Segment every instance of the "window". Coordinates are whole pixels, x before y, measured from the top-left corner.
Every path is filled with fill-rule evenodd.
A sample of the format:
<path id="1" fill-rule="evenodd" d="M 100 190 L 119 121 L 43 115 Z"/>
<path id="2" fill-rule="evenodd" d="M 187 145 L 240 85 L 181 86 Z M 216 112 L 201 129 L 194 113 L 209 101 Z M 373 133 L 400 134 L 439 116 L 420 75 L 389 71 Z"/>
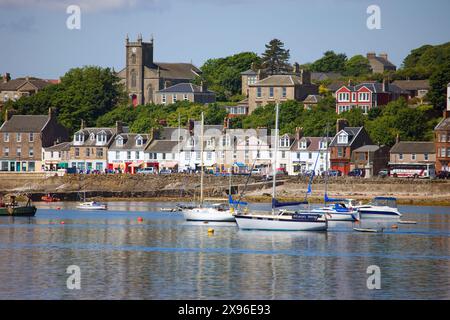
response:
<path id="1" fill-rule="evenodd" d="M 9 148 L 8 147 L 4 147 L 3 152 L 4 156 L 7 157 L 9 156 Z"/>
<path id="2" fill-rule="evenodd" d="M 166 104 L 166 94 L 162 94 L 161 98 L 162 104 Z"/>
<path id="3" fill-rule="evenodd" d="M 115 154 L 115 159 L 120 159 L 120 151 L 116 151 Z"/>
<path id="4" fill-rule="evenodd" d="M 321 141 L 320 144 L 320 149 L 327 149 L 327 142 L 325 141 Z"/>
<path id="5" fill-rule="evenodd" d="M 257 89 L 257 98 L 261 98 L 262 96 L 262 89 L 263 88 L 259 87 Z"/>
<path id="6" fill-rule="evenodd" d="M 322 152 L 320 152 L 320 159 L 323 160 L 324 158 L 324 153 Z"/>
<path id="7" fill-rule="evenodd" d="M 142 146 L 143 144 L 143 139 L 140 137 L 136 139 L 136 146 Z"/>
<path id="8" fill-rule="evenodd" d="M 133 71 L 131 71 L 131 87 L 133 87 L 133 88 L 137 86 L 137 78 L 136 73 L 133 69 Z"/>
<path id="9" fill-rule="evenodd" d="M 174 94 L 172 96 L 172 102 L 175 103 L 177 102 L 177 96 L 178 95 Z"/>
<path id="10" fill-rule="evenodd" d="M 447 148 L 447 157 L 450 157 L 450 148 Z"/>
<path id="11" fill-rule="evenodd" d="M 342 134 L 338 135 L 338 143 L 343 144 L 349 143 L 348 142 L 348 136 L 345 134 Z"/>
<path id="12" fill-rule="evenodd" d="M 4 142 L 9 142 L 9 133 L 4 133 Z"/>
<path id="13" fill-rule="evenodd" d="M 281 155 L 282 159 L 285 159 L 286 157 L 286 152 L 284 151 L 282 151 Z"/>
<path id="14" fill-rule="evenodd" d="M 307 141 L 304 140 L 300 142 L 300 149 L 306 149 L 307 147 Z"/>
<path id="15" fill-rule="evenodd" d="M 103 148 L 96 148 L 96 157 L 100 158 L 103 157 Z"/>
<path id="16" fill-rule="evenodd" d="M 363 93 L 359 93 L 358 98 L 359 101 L 366 102 L 370 101 L 370 94 L 366 92 L 361 92 Z"/>
<path id="17" fill-rule="evenodd" d="M 399 157 L 399 160 L 403 160 L 403 155 L 401 152 L 398 157 Z"/>
<path id="18" fill-rule="evenodd" d="M 21 147 L 17 147 L 16 152 L 17 157 L 21 157 Z M 51 157 L 53 158 L 53 151 Z"/>
<path id="19" fill-rule="evenodd" d="M 248 79 L 248 83 L 249 85 L 252 84 L 256 83 L 256 76 L 249 76 Z"/>
<path id="20" fill-rule="evenodd" d="M 75 157 L 79 157 L 79 153 L 80 149 L 79 148 L 75 148 Z"/>
<path id="21" fill-rule="evenodd" d="M 188 101 L 188 94 L 184 94 L 183 96 L 183 100 L 186 101 Z"/>
<path id="22" fill-rule="evenodd" d="M 200 160 L 200 151 L 196 151 L 196 160 Z"/>
<path id="23" fill-rule="evenodd" d="M 344 153 L 344 148 L 342 147 L 338 147 L 337 149 L 338 153 L 338 157 L 341 158 L 343 157 Z"/>
<path id="24" fill-rule="evenodd" d="M 117 140 L 117 146 L 123 146 L 123 138 L 122 137 L 118 137 Z"/>
<path id="25" fill-rule="evenodd" d="M 133 53 L 131 57 L 132 63 L 132 64 L 136 64 L 136 55 L 134 54 Z"/>
<path id="26" fill-rule="evenodd" d="M 345 102 L 349 101 L 350 95 L 351 94 L 347 93 L 343 92 L 345 93 L 339 93 L 338 96 L 338 101 L 345 101 Z"/>
<path id="27" fill-rule="evenodd" d="M 107 141 L 106 142 L 107 138 L 107 137 L 105 133 L 101 133 L 97 134 L 97 143 L 100 144 L 105 144 Z"/>
<path id="28" fill-rule="evenodd" d="M 230 136 L 228 135 L 226 135 L 222 137 L 222 145 L 223 147 L 228 146 L 230 146 L 231 142 Z"/>
<path id="29" fill-rule="evenodd" d="M 6 102 L 10 99 L 9 98 L 7 94 L 5 94 L 3 98 L 3 101 Z"/>
<path id="30" fill-rule="evenodd" d="M 76 134 L 75 135 L 75 142 L 83 142 L 84 140 L 84 135 L 82 133 L 78 133 Z"/>
<path id="31" fill-rule="evenodd" d="M 21 142 L 21 133 L 17 133 L 16 136 L 16 140 L 17 142 Z"/>
<path id="32" fill-rule="evenodd" d="M 362 106 L 361 107 L 361 108 L 363 112 L 363 114 L 367 114 L 369 110 L 369 106 L 368 105 L 364 105 Z"/>
<path id="33" fill-rule="evenodd" d="M 86 148 L 85 151 L 85 153 L 86 157 L 90 157 L 90 148 Z"/>
<path id="34" fill-rule="evenodd" d="M 33 147 L 30 147 L 29 150 L 29 157 L 33 157 L 34 155 L 34 151 Z"/>
<path id="35" fill-rule="evenodd" d="M 281 138 L 279 142 L 281 148 L 282 147 L 289 147 L 290 145 L 289 137 L 285 136 L 286 137 Z"/>
<path id="36" fill-rule="evenodd" d="M 426 153 L 424 155 L 424 160 L 427 160 L 425 161 L 429 160 L 429 155 L 430 154 Z"/>
<path id="37" fill-rule="evenodd" d="M 207 157 L 205 158 L 209 161 L 210 160 L 212 160 L 212 152 L 208 151 L 207 153 Z"/>
<path id="38" fill-rule="evenodd" d="M 135 151 L 135 159 L 139 160 L 140 159 L 140 155 L 139 151 Z"/>
<path id="39" fill-rule="evenodd" d="M 412 154 L 411 156 L 411 160 L 416 160 L 416 154 Z"/>
<path id="40" fill-rule="evenodd" d="M 356 101 L 356 93 L 352 93 L 352 101 Z"/>
<path id="41" fill-rule="evenodd" d="M 282 89 L 282 98 L 286 98 L 287 96 L 287 89 L 288 88 L 284 87 Z"/>
<path id="42" fill-rule="evenodd" d="M 131 158 L 131 151 L 127 151 L 127 159 L 130 160 Z"/>
<path id="43" fill-rule="evenodd" d="M 312 159 L 312 152 L 308 152 L 308 159 Z"/>
<path id="44" fill-rule="evenodd" d="M 271 87 L 269 89 L 269 97 L 272 98 L 274 97 L 274 89 L 275 88 Z"/>

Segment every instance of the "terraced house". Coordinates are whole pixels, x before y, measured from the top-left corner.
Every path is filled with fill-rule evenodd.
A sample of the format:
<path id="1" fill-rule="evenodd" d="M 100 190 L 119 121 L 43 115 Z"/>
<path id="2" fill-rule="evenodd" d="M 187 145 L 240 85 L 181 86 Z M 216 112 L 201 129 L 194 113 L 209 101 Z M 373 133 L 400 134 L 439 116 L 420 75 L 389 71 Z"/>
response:
<path id="1" fill-rule="evenodd" d="M 75 168 L 83 172 L 95 170 L 101 172 L 107 168 L 108 162 L 108 150 L 115 138 L 117 134 L 128 133 L 128 127 L 124 127 L 121 122 L 117 122 L 114 128 L 84 128 L 84 122 L 82 121 L 80 130 L 74 133 L 72 143 L 69 152 L 69 167 Z"/>
<path id="2" fill-rule="evenodd" d="M 124 173 L 136 173 L 138 169 L 145 166 L 145 150 L 152 140 L 152 134 L 121 133 L 117 133 L 114 140 L 108 150 L 108 170 L 119 170 Z"/>
<path id="3" fill-rule="evenodd" d="M 5 116 L 5 121 L 0 128 L 0 171 L 28 172 L 43 171 L 42 149 L 53 145 L 57 142 L 68 141 L 68 133 L 66 128 L 59 124 L 56 118 L 55 110 L 50 107 L 48 115 L 12 115 L 11 111 L 6 111 Z"/>
<path id="4" fill-rule="evenodd" d="M 450 82 L 447 87 L 447 107 L 443 114 L 443 118 L 440 123 L 436 126 L 434 131 L 435 133 L 436 163 L 436 172 L 445 171 L 450 172 Z"/>

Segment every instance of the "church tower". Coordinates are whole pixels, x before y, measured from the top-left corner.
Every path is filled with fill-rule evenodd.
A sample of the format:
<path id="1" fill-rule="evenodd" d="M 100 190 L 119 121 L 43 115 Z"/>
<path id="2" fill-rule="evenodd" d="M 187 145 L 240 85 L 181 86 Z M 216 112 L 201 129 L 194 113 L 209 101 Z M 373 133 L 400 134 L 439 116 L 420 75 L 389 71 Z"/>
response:
<path id="1" fill-rule="evenodd" d="M 130 97 L 134 106 L 145 103 L 144 90 L 144 77 L 145 67 L 150 68 L 155 68 L 153 60 L 153 39 L 149 42 L 142 42 L 142 35 L 139 35 L 136 42 L 129 41 L 128 34 L 126 40 L 126 87 Z"/>

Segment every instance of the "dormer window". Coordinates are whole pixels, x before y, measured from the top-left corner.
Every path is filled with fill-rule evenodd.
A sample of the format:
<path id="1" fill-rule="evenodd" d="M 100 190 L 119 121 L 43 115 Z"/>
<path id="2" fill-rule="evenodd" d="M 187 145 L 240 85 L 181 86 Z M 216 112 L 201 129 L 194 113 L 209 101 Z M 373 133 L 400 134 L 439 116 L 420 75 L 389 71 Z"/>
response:
<path id="1" fill-rule="evenodd" d="M 116 141 L 117 146 L 123 146 L 123 138 L 122 137 L 118 137 Z"/>
<path id="2" fill-rule="evenodd" d="M 80 133 L 76 133 L 74 137 L 74 139 L 75 143 L 79 143 L 80 144 L 84 142 L 84 134 Z"/>
<path id="3" fill-rule="evenodd" d="M 327 149 L 327 142 L 325 141 L 321 141 L 320 144 L 320 149 L 325 150 L 323 149 Z"/>
<path id="4" fill-rule="evenodd" d="M 95 140 L 95 134 L 93 133 L 91 133 L 89 137 L 90 140 L 93 141 Z"/>
<path id="5" fill-rule="evenodd" d="M 303 140 L 299 142 L 299 148 L 302 149 L 307 149 L 307 141 L 305 140 Z"/>
<path id="6" fill-rule="evenodd" d="M 215 144 L 215 139 L 213 138 L 209 138 L 211 139 L 208 139 L 206 143 L 207 147 L 213 147 Z"/>
<path id="7" fill-rule="evenodd" d="M 347 144 L 348 142 L 348 135 L 344 133 L 340 134 L 338 136 L 338 143 L 341 144 Z"/>
<path id="8" fill-rule="evenodd" d="M 222 137 L 222 145 L 223 147 L 228 146 L 230 146 L 231 142 L 230 136 L 228 135 L 226 135 Z"/>
<path id="9" fill-rule="evenodd" d="M 188 138 L 187 145 L 189 147 L 193 147 L 195 146 L 195 142 L 194 138 L 190 138 L 189 140 Z"/>
<path id="10" fill-rule="evenodd" d="M 136 140 L 136 146 L 141 146 L 143 145 L 143 141 L 142 137 L 137 137 Z"/>
<path id="11" fill-rule="evenodd" d="M 97 144 L 105 144 L 107 139 L 107 137 L 105 133 L 99 133 L 98 135 L 97 133 L 97 138 L 96 140 Z"/>
<path id="12" fill-rule="evenodd" d="M 289 147 L 290 143 L 289 137 L 287 136 L 285 136 L 281 138 L 279 142 L 280 147 Z"/>

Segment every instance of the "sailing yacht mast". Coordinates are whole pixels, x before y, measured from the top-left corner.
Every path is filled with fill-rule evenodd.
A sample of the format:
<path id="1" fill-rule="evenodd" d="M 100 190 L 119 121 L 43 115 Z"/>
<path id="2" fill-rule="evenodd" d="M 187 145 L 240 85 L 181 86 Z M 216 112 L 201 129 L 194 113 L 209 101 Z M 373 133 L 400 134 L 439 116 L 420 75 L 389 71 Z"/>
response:
<path id="1" fill-rule="evenodd" d="M 200 202 L 200 207 L 203 207 L 204 197 L 203 191 L 204 177 L 204 164 L 203 159 L 204 139 L 204 114 L 202 111 L 201 118 L 201 128 L 200 147 L 200 151 L 201 165 L 200 163 L 201 171 L 201 183 Z"/>
<path id="2" fill-rule="evenodd" d="M 273 168 L 273 178 L 272 195 L 272 199 L 276 199 L 276 183 L 277 163 L 278 142 L 278 132 L 279 112 L 279 105 L 277 102 L 276 106 L 276 110 L 275 129 L 275 138 L 274 145 L 275 143 L 274 149 L 273 160 L 272 164 Z M 274 208 L 272 208 L 272 211 L 274 211 Z"/>

